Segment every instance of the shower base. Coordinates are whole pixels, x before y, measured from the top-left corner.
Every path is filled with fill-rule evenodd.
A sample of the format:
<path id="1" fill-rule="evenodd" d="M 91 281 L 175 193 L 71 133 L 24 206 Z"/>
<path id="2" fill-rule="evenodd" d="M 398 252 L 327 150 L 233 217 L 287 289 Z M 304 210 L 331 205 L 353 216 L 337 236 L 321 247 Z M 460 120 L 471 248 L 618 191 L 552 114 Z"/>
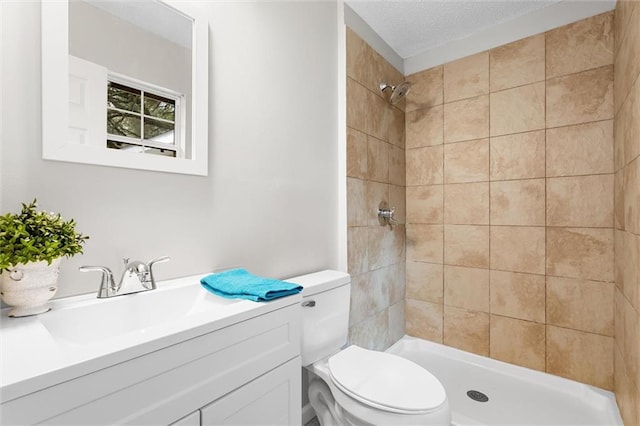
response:
<path id="1" fill-rule="evenodd" d="M 609 425 L 622 426 L 622 421 L 612 392 L 545 373 L 517 366 L 413 337 L 405 336 L 386 351 L 415 362 L 427 369 L 441 381 L 446 390 L 452 412 L 452 424 L 456 426 L 497 425 L 521 426 Z"/>

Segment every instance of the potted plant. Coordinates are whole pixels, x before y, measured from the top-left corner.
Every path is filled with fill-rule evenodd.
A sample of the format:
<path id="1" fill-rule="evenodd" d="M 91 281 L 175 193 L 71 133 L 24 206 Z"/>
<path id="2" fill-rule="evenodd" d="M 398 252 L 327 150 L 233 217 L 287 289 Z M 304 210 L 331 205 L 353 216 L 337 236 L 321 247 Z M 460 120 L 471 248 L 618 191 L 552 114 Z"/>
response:
<path id="1" fill-rule="evenodd" d="M 9 313 L 9 316 L 18 317 L 38 314 L 50 310 L 48 302 L 56 292 L 60 261 L 64 257 L 71 257 L 82 252 L 82 246 L 88 238 L 75 230 L 75 223 L 73 219 L 65 221 L 60 214 L 37 210 L 37 202 L 35 198 L 30 204 L 22 204 L 22 211 L 16 214 L 10 213 L 0 216 L 0 293 L 4 302 L 14 307 Z"/>

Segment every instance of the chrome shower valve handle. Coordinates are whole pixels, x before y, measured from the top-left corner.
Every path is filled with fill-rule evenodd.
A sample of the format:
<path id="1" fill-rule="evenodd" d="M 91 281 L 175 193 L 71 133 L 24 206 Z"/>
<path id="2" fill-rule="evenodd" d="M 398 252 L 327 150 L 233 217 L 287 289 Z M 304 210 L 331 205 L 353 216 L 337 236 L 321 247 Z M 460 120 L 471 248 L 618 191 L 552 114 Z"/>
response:
<path id="1" fill-rule="evenodd" d="M 378 219 L 381 226 L 389 225 L 391 229 L 392 228 L 400 223 L 394 219 L 395 207 L 389 207 L 387 202 L 381 201 L 377 211 Z"/>

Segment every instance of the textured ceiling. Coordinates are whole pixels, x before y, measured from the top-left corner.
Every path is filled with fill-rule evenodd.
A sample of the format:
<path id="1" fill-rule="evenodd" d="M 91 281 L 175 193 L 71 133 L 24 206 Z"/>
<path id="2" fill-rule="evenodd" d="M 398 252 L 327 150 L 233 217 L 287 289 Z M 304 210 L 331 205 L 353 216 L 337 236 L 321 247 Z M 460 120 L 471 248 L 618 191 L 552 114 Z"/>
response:
<path id="1" fill-rule="evenodd" d="M 346 0 L 347 4 L 403 59 L 415 56 L 454 40 L 465 38 L 477 32 L 524 15 L 559 2 L 560 0 L 434 0 Z"/>

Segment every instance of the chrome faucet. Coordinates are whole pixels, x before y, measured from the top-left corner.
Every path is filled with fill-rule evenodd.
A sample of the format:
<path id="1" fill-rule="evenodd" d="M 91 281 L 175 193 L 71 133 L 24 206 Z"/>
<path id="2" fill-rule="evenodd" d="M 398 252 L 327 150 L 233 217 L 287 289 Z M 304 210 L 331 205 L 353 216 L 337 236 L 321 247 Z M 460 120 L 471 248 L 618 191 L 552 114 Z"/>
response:
<path id="1" fill-rule="evenodd" d="M 165 262 L 171 259 L 167 256 L 163 256 L 152 260 L 146 263 L 139 261 L 131 261 L 130 263 L 128 258 L 123 259 L 124 265 L 124 271 L 118 284 L 116 284 L 112 271 L 108 268 L 103 266 L 82 266 L 78 269 L 82 272 L 98 271 L 102 273 L 101 281 L 97 297 L 100 298 L 105 298 L 134 293 L 156 289 L 156 285 L 152 267 L 156 263 Z"/>

